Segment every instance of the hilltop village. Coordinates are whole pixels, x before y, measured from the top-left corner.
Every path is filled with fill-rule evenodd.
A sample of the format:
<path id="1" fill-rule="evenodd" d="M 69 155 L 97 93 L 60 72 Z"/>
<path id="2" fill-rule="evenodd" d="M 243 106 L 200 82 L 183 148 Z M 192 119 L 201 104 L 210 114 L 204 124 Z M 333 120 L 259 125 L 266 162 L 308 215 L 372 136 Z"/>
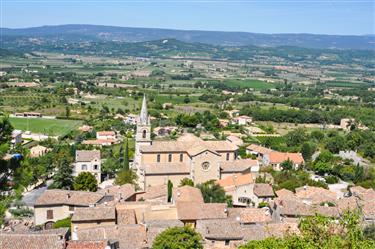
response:
<path id="1" fill-rule="evenodd" d="M 154 135 L 147 107 L 147 99 L 144 95 L 140 114 L 124 118 L 124 123 L 134 123 L 134 160 L 129 159 L 129 135 L 121 136 L 117 130 L 97 131 L 95 139 L 81 140 L 82 144 L 90 145 L 91 149 L 76 149 L 72 163 L 61 161 L 58 170 L 50 173 L 54 181 L 48 188 L 36 189 L 24 192 L 28 203 L 12 204 L 8 212 L 14 216 L 19 212 L 29 213 L 29 217 L 7 218 L 0 234 L 2 248 L 112 248 L 152 248 L 158 236 L 169 229 L 189 227 L 199 234 L 203 248 L 236 248 L 250 241 L 300 234 L 299 221 L 303 218 L 319 215 L 338 221 L 346 216 L 348 212 L 361 210 L 360 219 L 367 225 L 375 223 L 375 190 L 347 184 L 343 181 L 330 181 L 333 176 L 305 171 L 306 162 L 303 153 L 281 152 L 262 145 L 244 142 L 237 134 L 230 134 L 223 140 L 199 137 L 185 128 L 168 127 Z M 104 157 L 100 149 L 121 143 L 119 165 L 116 178 L 106 169 L 110 156 Z M 51 153 L 52 148 L 41 145 L 31 147 L 29 157 L 34 158 L 43 157 Z M 244 127 L 252 124 L 252 117 L 240 116 L 232 111 L 229 122 Z M 286 184 L 288 174 L 303 175 L 294 177 L 306 178 L 300 187 L 295 183 Z M 22 132 L 14 130 L 11 134 L 11 145 L 15 146 L 23 140 Z M 333 154 L 323 152 L 314 155 L 316 164 L 323 163 Z M 89 132 L 94 128 L 84 125 L 78 128 L 83 133 Z M 39 118 L 37 114 L 23 113 L 29 118 Z M 68 179 L 72 179 L 73 189 L 67 189 Z M 15 160 L 18 154 L 8 155 L 10 161 Z M 165 135 L 173 132 L 173 140 Z M 245 143 L 244 152 L 239 150 Z M 61 184 L 51 188 L 55 184 Z"/>
<path id="2" fill-rule="evenodd" d="M 306 248 L 375 248 L 375 94 L 374 53 L 366 50 L 345 50 L 286 47 L 224 46 L 184 42 L 172 39 L 133 43 L 111 42 L 72 41 L 34 34 L 30 37 L 7 37 L 0 52 L 0 217 L 0 249 L 153 249 Z"/>

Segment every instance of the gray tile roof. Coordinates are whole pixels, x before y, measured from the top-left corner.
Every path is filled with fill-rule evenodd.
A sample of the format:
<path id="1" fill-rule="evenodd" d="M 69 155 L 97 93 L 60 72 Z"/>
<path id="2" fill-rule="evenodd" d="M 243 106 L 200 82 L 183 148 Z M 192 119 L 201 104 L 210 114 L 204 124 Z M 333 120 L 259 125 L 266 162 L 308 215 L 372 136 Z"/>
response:
<path id="1" fill-rule="evenodd" d="M 53 229 L 46 231 L 33 232 L 13 233 L 4 233 L 0 232 L 0 248 L 3 249 L 65 249 L 66 238 L 68 229 Z"/>
<path id="2" fill-rule="evenodd" d="M 76 162 L 90 162 L 96 159 L 100 160 L 101 159 L 100 152 L 99 150 L 77 150 L 76 153 Z"/>
<path id="3" fill-rule="evenodd" d="M 59 205 L 66 204 L 64 205 L 83 206 L 88 206 L 96 203 L 101 199 L 102 199 L 104 195 L 99 193 L 90 192 L 82 191 L 60 190 L 54 189 L 56 190 L 48 190 L 43 193 L 36 201 L 35 206 L 55 205 Z"/>

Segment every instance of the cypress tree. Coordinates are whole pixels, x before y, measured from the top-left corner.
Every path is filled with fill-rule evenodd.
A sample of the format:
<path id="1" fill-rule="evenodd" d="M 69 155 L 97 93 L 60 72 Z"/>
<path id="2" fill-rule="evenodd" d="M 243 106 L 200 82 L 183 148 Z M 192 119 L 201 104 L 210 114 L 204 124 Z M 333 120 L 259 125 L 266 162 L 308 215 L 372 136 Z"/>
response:
<path id="1" fill-rule="evenodd" d="M 129 170 L 129 151 L 128 144 L 128 140 L 126 137 L 126 141 L 125 148 L 124 157 L 123 166 L 124 170 Z"/>

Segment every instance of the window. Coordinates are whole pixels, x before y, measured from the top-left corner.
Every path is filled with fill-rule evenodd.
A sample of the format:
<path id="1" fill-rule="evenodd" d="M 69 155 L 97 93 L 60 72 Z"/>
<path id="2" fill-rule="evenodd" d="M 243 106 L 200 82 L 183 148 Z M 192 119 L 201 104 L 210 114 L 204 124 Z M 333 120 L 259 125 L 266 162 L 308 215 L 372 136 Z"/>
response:
<path id="1" fill-rule="evenodd" d="M 230 153 L 227 153 L 226 156 L 226 160 L 229 161 L 230 157 Z"/>
<path id="2" fill-rule="evenodd" d="M 180 157 L 180 162 L 183 162 L 183 154 L 181 152 Z"/>
<path id="3" fill-rule="evenodd" d="M 53 210 L 47 210 L 47 219 L 53 219 Z"/>
<path id="4" fill-rule="evenodd" d="M 229 246 L 230 241 L 229 240 L 225 240 L 225 246 Z"/>
<path id="5" fill-rule="evenodd" d="M 69 206 L 69 211 L 74 211 L 74 206 Z"/>
<path id="6" fill-rule="evenodd" d="M 157 157 L 157 162 L 160 162 L 160 154 L 158 154 Z"/>
<path id="7" fill-rule="evenodd" d="M 209 162 L 203 162 L 201 166 L 203 170 L 207 171 L 208 170 L 210 166 Z"/>
<path id="8" fill-rule="evenodd" d="M 144 130 L 143 129 L 142 138 L 146 138 L 146 134 L 147 132 L 148 131 Z"/>
<path id="9" fill-rule="evenodd" d="M 94 167 L 94 170 L 98 170 L 98 165 L 94 165 L 93 169 Z"/>
<path id="10" fill-rule="evenodd" d="M 87 166 L 88 165 L 84 164 L 81 166 L 81 170 L 87 170 Z"/>
<path id="11" fill-rule="evenodd" d="M 169 154 L 168 157 L 168 162 L 172 162 L 172 154 Z"/>

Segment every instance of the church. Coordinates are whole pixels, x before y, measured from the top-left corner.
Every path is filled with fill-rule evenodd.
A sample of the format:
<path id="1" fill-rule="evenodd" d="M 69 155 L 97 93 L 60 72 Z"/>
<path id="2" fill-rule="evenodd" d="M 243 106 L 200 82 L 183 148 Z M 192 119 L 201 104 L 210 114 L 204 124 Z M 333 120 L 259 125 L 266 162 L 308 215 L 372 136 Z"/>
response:
<path id="1" fill-rule="evenodd" d="M 181 135 L 177 140 L 159 141 L 151 141 L 151 124 L 147 109 L 147 104 L 146 97 L 144 96 L 140 115 L 137 124 L 135 140 L 135 155 L 133 168 L 137 171 L 139 187 L 145 190 L 151 186 L 156 186 L 165 184 L 170 180 L 174 186 L 178 186 L 182 178 L 189 178 L 193 180 L 195 184 L 202 183 L 211 180 L 218 180 L 228 176 L 240 173 L 259 172 L 259 164 L 257 160 L 247 159 L 238 159 L 238 147 L 229 141 L 215 140 L 205 141 L 195 135 L 188 133 Z"/>

